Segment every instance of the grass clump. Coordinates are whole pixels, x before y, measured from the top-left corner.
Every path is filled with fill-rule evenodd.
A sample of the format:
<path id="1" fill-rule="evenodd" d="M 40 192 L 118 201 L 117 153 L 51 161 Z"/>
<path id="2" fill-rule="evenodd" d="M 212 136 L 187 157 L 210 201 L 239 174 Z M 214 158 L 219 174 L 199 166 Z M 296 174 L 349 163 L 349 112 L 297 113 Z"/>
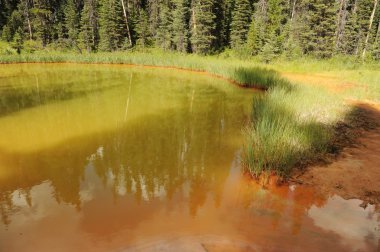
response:
<path id="1" fill-rule="evenodd" d="M 347 111 L 341 99 L 334 95 L 330 95 L 323 90 L 313 87 L 304 87 L 288 84 L 290 87 L 280 84 L 269 89 L 267 94 L 253 101 L 252 114 L 252 123 L 245 129 L 246 141 L 245 155 L 244 162 L 245 166 L 250 173 L 255 176 L 274 171 L 279 175 L 284 176 L 288 175 L 293 167 L 302 162 L 311 160 L 327 152 L 329 144 L 333 136 L 334 126 L 344 115 Z"/>
<path id="2" fill-rule="evenodd" d="M 288 86 L 285 80 L 281 79 L 279 75 L 276 71 L 270 69 L 266 69 L 261 67 L 237 67 L 234 72 L 232 76 L 233 80 L 245 86 L 256 87 L 265 89 L 272 88 L 276 86 L 284 86 L 282 87 Z"/>

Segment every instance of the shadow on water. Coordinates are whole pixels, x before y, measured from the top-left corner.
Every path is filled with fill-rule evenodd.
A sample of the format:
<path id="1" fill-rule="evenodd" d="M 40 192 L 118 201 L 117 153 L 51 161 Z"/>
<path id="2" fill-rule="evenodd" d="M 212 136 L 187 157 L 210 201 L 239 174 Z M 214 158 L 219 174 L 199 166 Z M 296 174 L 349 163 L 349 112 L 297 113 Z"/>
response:
<path id="1" fill-rule="evenodd" d="M 90 95 L 95 92 L 100 92 L 123 85 L 124 83 L 119 81 L 128 75 L 128 73 L 108 73 L 99 69 L 95 69 L 89 73 L 89 69 L 84 69 L 84 73 L 80 72 L 71 66 L 70 71 L 65 75 L 60 73 L 59 69 L 50 66 L 45 68 L 45 70 L 40 67 L 35 65 L 30 65 L 31 70 L 26 70 L 27 74 L 4 77 L 0 85 L 0 116 L 4 116 L 25 109 L 47 104 L 49 103 L 63 101 L 76 98 L 83 96 Z M 26 66 L 21 66 L 21 74 Z M 35 71 L 34 75 L 29 73 Z"/>

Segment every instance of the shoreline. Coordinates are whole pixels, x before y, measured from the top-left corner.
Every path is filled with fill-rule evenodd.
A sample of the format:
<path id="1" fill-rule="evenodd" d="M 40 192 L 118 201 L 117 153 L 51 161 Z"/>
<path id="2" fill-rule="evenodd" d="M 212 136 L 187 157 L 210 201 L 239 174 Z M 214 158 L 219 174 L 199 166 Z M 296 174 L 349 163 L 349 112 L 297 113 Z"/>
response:
<path id="1" fill-rule="evenodd" d="M 357 105 L 359 109 L 359 114 L 350 125 L 340 125 L 341 131 L 341 135 L 336 137 L 337 144 L 341 148 L 337 153 L 326 156 L 324 161 L 320 163 L 311 164 L 302 169 L 295 169 L 290 180 L 291 184 L 298 184 L 315 188 L 321 193 L 329 195 L 338 195 L 345 199 L 359 199 L 363 201 L 361 206 L 365 208 L 369 204 L 380 206 L 380 168 L 379 170 L 380 158 L 377 153 L 380 153 L 380 104 L 373 104 L 360 102 Z"/>
<path id="2" fill-rule="evenodd" d="M 71 60 L 61 61 L 65 57 L 63 53 L 60 59 L 55 62 L 50 59 L 46 61 L 41 60 L 32 62 L 12 62 L 0 63 L 0 65 L 17 64 L 71 64 L 102 65 L 117 65 L 134 67 L 153 68 L 161 68 L 192 72 L 197 73 L 203 74 L 207 74 L 208 76 L 225 80 L 234 85 L 240 88 L 251 89 L 262 91 L 266 91 L 264 97 L 269 97 L 275 92 L 282 89 L 286 88 L 286 85 L 290 85 L 292 88 L 295 87 L 298 89 L 307 88 L 302 86 L 302 84 L 294 84 L 290 82 L 288 78 L 284 78 L 276 76 L 272 79 L 268 78 L 274 83 L 257 83 L 256 85 L 252 82 L 243 83 L 239 80 L 233 79 L 234 75 L 233 76 L 234 71 L 230 71 L 238 69 L 240 66 L 235 67 L 230 65 L 226 65 L 224 69 L 216 69 L 216 71 L 209 71 L 209 69 L 200 69 L 202 68 L 206 68 L 204 64 L 199 67 L 176 66 L 170 65 L 174 62 L 167 62 L 159 63 L 155 65 L 149 64 L 144 64 L 130 63 L 125 61 L 129 60 L 124 58 L 125 62 L 109 62 L 112 60 L 112 57 L 104 60 L 108 62 L 103 62 L 96 58 L 94 62 L 85 62 L 91 58 L 87 56 L 83 59 L 81 55 L 78 56 L 78 60 Z M 304 174 L 309 170 L 315 170 L 314 166 L 315 167 L 320 167 L 318 164 L 318 160 L 323 159 L 327 157 L 332 154 L 327 150 L 322 149 L 320 150 L 314 150 L 306 156 L 306 161 L 308 161 L 304 167 L 306 167 Z M 275 168 L 266 169 L 255 171 L 249 170 L 251 174 L 258 174 L 262 172 L 274 172 L 284 178 L 287 179 L 291 182 L 291 178 L 296 174 L 300 172 L 300 168 L 295 165 L 290 164 L 289 169 L 289 175 L 286 175 L 286 170 L 282 171 Z M 302 178 L 302 184 L 313 184 L 318 187 L 322 187 L 324 185 L 313 180 L 313 177 L 307 177 L 306 175 L 302 175 L 296 178 Z M 332 155 L 335 155 L 333 159 L 330 163 L 333 164 L 338 161 L 345 152 L 345 148 L 351 148 L 348 144 L 347 146 L 342 146 L 341 150 Z M 247 71 L 242 73 L 248 76 L 257 74 L 255 71 L 258 69 L 251 69 L 247 67 Z M 262 133 L 258 132 L 253 128 L 248 129 L 256 133 L 255 134 L 256 139 L 266 140 L 262 137 Z M 262 100 L 264 101 L 263 105 L 271 105 L 271 99 L 265 98 Z M 340 122 L 344 121 L 342 117 L 344 114 L 338 118 L 337 122 L 332 124 L 332 126 L 336 126 Z M 155 57 L 147 54 L 148 61 L 152 61 Z M 282 101 L 280 98 L 279 104 L 287 105 L 286 100 Z M 276 118 L 269 118 L 270 123 L 272 123 L 271 119 L 276 122 L 273 123 L 278 123 Z M 224 75 L 216 73 L 215 72 L 221 71 L 225 70 Z M 323 174 L 323 170 L 317 169 L 317 173 Z M 294 124 L 296 126 L 292 126 L 293 124 L 290 124 L 290 128 L 298 127 L 298 124 Z M 330 127 L 321 130 L 327 131 L 331 131 Z M 295 120 L 298 118 L 290 116 L 290 120 Z M 294 154 L 297 156 L 301 156 L 302 152 Z M 377 202 L 370 199 L 365 202 Z M 335 192 L 334 190 L 330 189 L 326 192 Z M 270 157 L 271 153 L 263 153 Z M 296 93 L 295 97 L 303 95 L 300 94 Z M 333 132 L 333 134 L 339 134 L 339 130 L 338 132 Z M 328 139 L 329 145 L 332 139 Z M 255 78 L 249 79 L 247 80 L 256 80 Z M 123 61 L 120 58 L 116 61 Z M 206 66 L 211 68 L 211 64 Z M 292 136 L 296 139 L 297 141 L 297 136 Z M 282 125 L 280 123 L 279 127 L 280 129 Z M 278 166 L 281 167 L 281 161 Z M 346 196 L 350 197 L 348 192 Z M 360 140 L 354 139 L 355 142 Z M 251 163 L 256 162 L 254 159 Z M 314 145 L 318 145 L 317 141 Z M 286 83 L 283 86 L 282 82 Z M 274 127 L 279 125 L 274 124 Z M 273 71 L 267 69 L 266 71 Z M 277 71 L 273 73 L 278 74 Z M 181 56 L 185 58 L 187 56 Z M 310 97 L 306 97 L 307 100 Z M 343 103 L 341 106 L 345 106 Z M 377 196 L 376 192 L 374 195 Z M 264 78 L 263 80 L 268 80 Z M 275 127 L 275 132 L 277 130 Z M 248 70 L 252 70 L 251 72 Z M 258 118 L 259 120 L 262 118 Z M 248 143 L 250 142 L 248 139 Z M 317 158 L 317 160 L 313 159 Z M 302 134 L 302 128 L 301 131 Z"/>
<path id="3" fill-rule="evenodd" d="M 205 70 L 200 70 L 178 67 L 172 66 L 150 65 L 139 64 L 121 63 L 108 63 L 96 62 L 92 63 L 86 62 L 82 62 L 78 61 L 78 62 L 73 61 L 73 62 L 69 61 L 65 62 L 41 62 L 35 61 L 37 62 L 18 62 L 0 63 L 0 65 L 6 65 L 29 64 L 67 64 L 90 65 L 101 65 L 118 66 L 136 67 L 158 69 L 170 69 L 200 74 L 204 74 L 214 78 L 221 79 L 226 81 L 235 86 L 239 88 L 246 89 L 250 89 L 258 91 L 262 91 L 264 92 L 269 89 L 257 86 L 251 86 L 248 84 L 240 83 L 232 79 L 225 77 L 221 75 L 211 73 Z"/>

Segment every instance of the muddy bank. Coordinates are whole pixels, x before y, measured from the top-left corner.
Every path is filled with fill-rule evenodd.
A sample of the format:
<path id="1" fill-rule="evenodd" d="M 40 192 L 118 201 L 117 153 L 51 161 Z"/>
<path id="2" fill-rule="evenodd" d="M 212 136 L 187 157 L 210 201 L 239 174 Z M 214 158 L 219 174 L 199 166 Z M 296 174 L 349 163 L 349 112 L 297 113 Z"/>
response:
<path id="1" fill-rule="evenodd" d="M 359 103 L 355 105 L 357 112 L 354 119 L 348 124 L 343 123 L 338 125 L 336 129 L 336 136 L 332 148 L 333 154 L 330 154 L 322 163 L 295 171 L 291 180 L 295 183 L 311 186 L 321 193 L 331 195 L 335 194 L 347 199 L 357 198 L 364 201 L 363 208 L 368 204 L 380 204 L 380 104 Z"/>

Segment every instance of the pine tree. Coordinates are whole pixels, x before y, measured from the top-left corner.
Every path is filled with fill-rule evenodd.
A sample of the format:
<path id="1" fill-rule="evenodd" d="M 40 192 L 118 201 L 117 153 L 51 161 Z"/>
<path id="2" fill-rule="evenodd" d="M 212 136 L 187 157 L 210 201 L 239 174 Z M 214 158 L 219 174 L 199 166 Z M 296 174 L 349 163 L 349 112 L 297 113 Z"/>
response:
<path id="1" fill-rule="evenodd" d="M 343 46 L 342 48 L 345 33 L 344 33 L 346 26 L 347 21 L 348 11 L 347 9 L 349 0 L 339 0 L 339 8 L 337 18 L 336 32 L 335 45 L 335 51 L 339 53 L 342 52 Z"/>
<path id="2" fill-rule="evenodd" d="M 75 43 L 77 42 L 79 34 L 80 22 L 80 15 L 78 15 L 79 10 L 75 1 L 76 0 L 67 0 L 64 11 L 65 17 L 65 25 L 67 32 L 68 38 L 74 42 Z"/>
<path id="3" fill-rule="evenodd" d="M 18 2 L 17 1 L 5 0 L 0 0 L 0 30 L 6 25 L 11 14 L 16 10 L 18 6 Z"/>
<path id="4" fill-rule="evenodd" d="M 370 18 L 369 19 L 369 25 L 367 32 L 365 40 L 364 45 L 362 56 L 362 59 L 365 59 L 367 47 L 368 47 L 369 40 L 373 31 L 372 32 L 373 23 L 376 12 L 377 7 L 379 0 L 374 0 L 373 5 L 373 7 Z"/>
<path id="5" fill-rule="evenodd" d="M 238 48 L 245 44 L 250 25 L 251 12 L 251 8 L 249 0 L 236 0 L 235 5 L 235 7 L 232 15 L 231 30 L 231 46 L 234 48 Z"/>
<path id="6" fill-rule="evenodd" d="M 212 46 L 216 37 L 215 35 L 216 21 L 215 19 L 216 17 L 213 11 L 214 0 L 193 0 L 191 10 L 191 43 L 192 51 L 196 53 L 202 54 L 206 54 L 212 52 Z"/>
<path id="7" fill-rule="evenodd" d="M 159 32 L 160 18 L 162 17 L 160 17 L 162 10 L 161 8 L 163 4 L 166 5 L 167 5 L 169 0 L 149 0 L 148 3 L 148 10 L 149 22 L 150 32 L 152 36 L 156 41 L 157 39 L 157 33 Z"/>
<path id="8" fill-rule="evenodd" d="M 98 28 L 98 16 L 97 9 L 98 7 L 97 0 L 85 0 L 83 8 L 81 14 L 81 18 L 80 22 L 81 26 L 81 30 L 79 36 L 81 44 L 88 52 L 95 51 L 97 47 L 99 39 Z"/>
<path id="9" fill-rule="evenodd" d="M 33 39 L 33 33 L 31 21 L 31 14 L 30 10 L 31 8 L 31 4 L 29 0 L 21 0 L 17 7 L 20 12 L 21 13 L 22 13 L 24 21 L 24 25 L 26 28 L 28 35 L 28 39 L 31 40 Z"/>
<path id="10" fill-rule="evenodd" d="M 268 0 L 268 28 L 267 33 L 269 37 L 269 40 L 273 40 L 275 48 L 275 53 L 277 54 L 281 53 L 284 45 L 286 33 L 284 31 L 288 20 L 287 17 L 288 10 L 289 8 L 287 0 Z"/>
<path id="11" fill-rule="evenodd" d="M 262 60 L 266 63 L 268 63 L 273 60 L 276 56 L 276 50 L 277 52 L 276 45 L 276 37 L 274 33 L 273 33 L 268 36 L 268 39 L 261 51 L 261 56 Z"/>
<path id="12" fill-rule="evenodd" d="M 377 60 L 379 60 L 380 58 L 380 7 L 378 7 L 377 12 L 375 16 L 375 23 L 373 31 L 373 40 L 371 48 L 371 53 L 373 58 Z"/>
<path id="13" fill-rule="evenodd" d="M 255 10 L 249 30 L 248 34 L 247 43 L 247 47 L 249 51 L 250 51 L 252 55 L 256 55 L 261 51 L 263 47 L 266 42 L 267 33 L 267 19 L 268 21 L 267 12 L 267 0 L 260 0 L 259 2 L 255 4 Z"/>
<path id="14" fill-rule="evenodd" d="M 100 37 L 99 46 L 101 50 L 106 51 L 114 51 L 122 48 L 124 44 L 126 36 L 126 31 L 125 22 L 123 16 L 122 6 L 120 1 L 114 0 L 103 0 L 100 2 L 99 21 L 100 25 L 99 32 Z"/>
<path id="15" fill-rule="evenodd" d="M 372 55 L 374 59 L 379 60 L 380 58 L 380 19 L 379 17 L 378 22 L 377 29 L 375 38 L 373 44 Z"/>
<path id="16" fill-rule="evenodd" d="M 332 55 L 334 50 L 335 32 L 336 18 L 337 8 L 334 2 L 327 0 L 308 0 L 303 4 L 306 8 L 304 19 L 302 21 L 306 24 L 302 33 L 301 43 L 303 47 L 305 53 L 311 53 L 319 57 L 323 58 L 328 57 Z"/>
<path id="17" fill-rule="evenodd" d="M 161 4 L 160 12 L 159 17 L 159 22 L 157 34 L 157 45 L 162 48 L 162 49 L 167 50 L 171 49 L 172 45 L 172 39 L 173 35 L 172 28 L 172 23 L 173 21 L 172 14 L 170 11 L 169 0 Z"/>
<path id="18" fill-rule="evenodd" d="M 232 17 L 232 14 L 235 0 L 217 0 L 219 1 L 214 1 L 212 13 L 213 12 L 215 16 L 215 25 L 214 34 L 215 38 L 213 41 L 212 47 L 217 51 L 221 51 L 226 47 L 230 47 L 230 37 Z"/>
<path id="19" fill-rule="evenodd" d="M 23 17 L 22 13 L 18 10 L 14 10 L 10 16 L 6 25 L 4 26 L 3 31 L 3 36 L 2 36 L 4 40 L 9 42 L 13 40 L 13 38 L 17 31 L 21 28 L 22 31 L 23 25 Z"/>
<path id="20" fill-rule="evenodd" d="M 151 44 L 151 38 L 149 26 L 149 18 L 147 12 L 143 9 L 140 10 L 140 15 L 138 21 L 138 22 L 135 27 L 136 32 L 137 36 L 137 45 L 141 46 L 142 48 L 149 47 Z"/>
<path id="21" fill-rule="evenodd" d="M 343 38 L 341 43 L 340 52 L 347 54 L 355 54 L 356 50 L 358 46 L 360 32 L 360 28 L 358 20 L 358 14 L 357 10 L 358 8 L 357 4 L 358 0 L 355 0 L 354 3 L 348 5 L 347 10 L 348 14 L 347 15 L 347 22 L 345 28 L 343 32 Z"/>
<path id="22" fill-rule="evenodd" d="M 37 39 L 41 42 L 44 47 L 49 43 L 50 43 L 52 38 L 53 24 L 53 18 L 54 16 L 49 5 L 43 0 L 36 0 L 38 1 L 34 1 L 34 6 L 31 10 L 32 18 L 32 26 L 34 27 Z"/>
<path id="23" fill-rule="evenodd" d="M 24 35 L 21 27 L 19 27 L 15 34 L 13 38 L 12 45 L 12 47 L 16 49 L 18 54 L 22 53 L 21 52 L 21 50 L 23 46 L 23 37 Z"/>
<path id="24" fill-rule="evenodd" d="M 173 15 L 173 19 L 172 28 L 173 36 L 172 41 L 173 39 L 173 45 L 176 50 L 182 52 L 186 52 L 188 49 L 189 32 L 187 22 L 189 11 L 187 0 L 174 0 L 173 2 L 174 6 Z"/>
<path id="25" fill-rule="evenodd" d="M 12 35 L 10 27 L 8 25 L 4 25 L 3 27 L 2 34 L 2 40 L 5 41 L 9 42 L 11 41 L 13 36 Z"/>
<path id="26" fill-rule="evenodd" d="M 368 26 L 369 22 L 368 21 L 371 15 L 373 4 L 373 0 L 357 0 L 357 24 L 359 31 L 357 35 L 357 42 L 355 46 L 354 53 L 354 55 L 361 55 L 363 51 L 366 37 L 368 30 Z"/>

